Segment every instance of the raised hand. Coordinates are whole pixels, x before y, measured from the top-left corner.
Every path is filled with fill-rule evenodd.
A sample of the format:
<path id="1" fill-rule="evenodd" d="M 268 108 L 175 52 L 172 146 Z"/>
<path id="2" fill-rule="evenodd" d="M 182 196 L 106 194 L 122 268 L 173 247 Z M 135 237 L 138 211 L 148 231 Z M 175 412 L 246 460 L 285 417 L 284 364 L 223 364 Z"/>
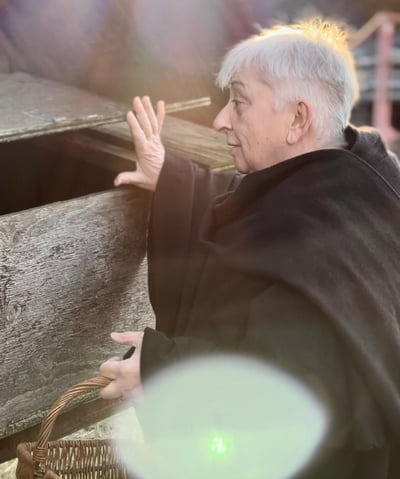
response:
<path id="1" fill-rule="evenodd" d="M 129 111 L 126 118 L 131 131 L 137 157 L 136 171 L 123 172 L 117 175 L 114 181 L 115 187 L 124 184 L 129 184 L 153 191 L 155 191 L 159 175 L 165 159 L 165 149 L 161 141 L 160 135 L 165 115 L 165 106 L 163 101 L 159 101 L 156 106 L 156 113 L 154 110 L 149 97 L 147 96 L 141 98 L 135 97 L 133 101 L 133 111 Z"/>

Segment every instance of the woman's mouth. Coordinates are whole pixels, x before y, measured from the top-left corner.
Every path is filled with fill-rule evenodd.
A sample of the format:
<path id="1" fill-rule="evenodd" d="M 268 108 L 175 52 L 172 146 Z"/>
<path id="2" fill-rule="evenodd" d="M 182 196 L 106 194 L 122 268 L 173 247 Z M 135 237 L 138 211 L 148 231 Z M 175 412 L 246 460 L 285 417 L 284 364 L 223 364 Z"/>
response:
<path id="1" fill-rule="evenodd" d="M 232 153 L 234 149 L 240 147 L 240 146 L 241 145 L 237 144 L 228 143 L 228 145 L 230 148 L 230 152 Z"/>

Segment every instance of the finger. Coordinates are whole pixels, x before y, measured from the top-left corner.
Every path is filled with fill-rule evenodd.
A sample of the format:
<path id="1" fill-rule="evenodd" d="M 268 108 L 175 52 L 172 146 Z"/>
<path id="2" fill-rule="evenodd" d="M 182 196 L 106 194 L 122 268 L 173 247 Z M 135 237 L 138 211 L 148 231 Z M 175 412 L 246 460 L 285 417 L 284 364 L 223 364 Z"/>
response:
<path id="1" fill-rule="evenodd" d="M 135 97 L 133 102 L 133 106 L 137 121 L 140 127 L 144 133 L 146 138 L 149 138 L 152 134 L 152 127 L 146 110 L 145 109 L 141 99 L 139 97 Z"/>
<path id="2" fill-rule="evenodd" d="M 116 186 L 120 186 L 125 184 L 130 185 L 136 185 L 140 183 L 142 179 L 142 175 L 136 171 L 132 172 L 123 172 L 118 174 L 114 180 L 114 185 Z"/>
<path id="3" fill-rule="evenodd" d="M 117 187 L 123 185 L 132 185 L 151 191 L 155 191 L 155 182 L 153 182 L 144 176 L 144 174 L 140 171 L 136 171 L 134 172 L 125 172 L 118 174 L 114 181 L 114 185 Z"/>
<path id="4" fill-rule="evenodd" d="M 108 361 L 121 361 L 122 359 L 122 358 L 118 356 L 115 356 L 110 358 L 109 357 Z"/>
<path id="5" fill-rule="evenodd" d="M 145 110 L 151 126 L 152 132 L 154 134 L 158 134 L 159 130 L 158 119 L 156 115 L 150 99 L 147 95 L 142 99 L 142 103 Z"/>
<path id="6" fill-rule="evenodd" d="M 157 116 L 158 129 L 158 133 L 161 133 L 165 117 L 165 102 L 161 100 L 159 101 L 158 101 L 156 106 Z"/>
<path id="7" fill-rule="evenodd" d="M 136 345 L 140 340 L 143 335 L 143 332 L 139 332 L 128 331 L 124 332 L 115 332 L 111 333 L 111 337 L 113 341 L 119 344 L 126 345 Z"/>
<path id="8" fill-rule="evenodd" d="M 104 399 L 116 399 L 122 396 L 122 392 L 115 381 L 112 381 L 110 384 L 100 390 L 100 396 Z"/>
<path id="9" fill-rule="evenodd" d="M 101 375 L 106 377 L 110 379 L 115 379 L 117 376 L 120 370 L 120 365 L 121 361 L 112 360 L 108 360 L 101 364 L 101 365 L 99 369 Z"/>
<path id="10" fill-rule="evenodd" d="M 134 113 L 132 111 L 128 111 L 126 117 L 127 122 L 129 126 L 134 144 L 137 151 L 143 146 L 146 141 L 146 134 Z"/>

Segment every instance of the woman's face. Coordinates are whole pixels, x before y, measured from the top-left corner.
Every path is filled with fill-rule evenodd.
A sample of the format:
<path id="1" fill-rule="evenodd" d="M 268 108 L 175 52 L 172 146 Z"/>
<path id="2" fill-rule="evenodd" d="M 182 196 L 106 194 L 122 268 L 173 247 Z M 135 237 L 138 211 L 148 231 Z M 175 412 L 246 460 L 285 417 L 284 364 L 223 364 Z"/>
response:
<path id="1" fill-rule="evenodd" d="M 239 71 L 233 76 L 230 86 L 230 99 L 214 120 L 214 128 L 225 133 L 227 137 L 227 142 L 231 147 L 230 151 L 233 157 L 236 168 L 242 173 L 249 173 L 262 169 L 290 158 L 287 140 L 289 129 L 294 119 L 293 106 L 289 104 L 277 109 L 274 99 L 274 92 L 271 86 L 261 80 L 259 75 L 255 68 L 250 67 Z"/>

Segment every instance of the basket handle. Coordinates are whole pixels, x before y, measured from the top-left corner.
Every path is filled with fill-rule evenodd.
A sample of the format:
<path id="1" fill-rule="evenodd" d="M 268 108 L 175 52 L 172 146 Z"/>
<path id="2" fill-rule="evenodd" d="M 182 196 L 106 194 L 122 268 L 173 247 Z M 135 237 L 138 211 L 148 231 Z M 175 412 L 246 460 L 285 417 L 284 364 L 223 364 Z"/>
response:
<path id="1" fill-rule="evenodd" d="M 111 382 L 111 379 L 100 376 L 79 383 L 69 389 L 65 392 L 53 403 L 46 416 L 43 420 L 40 428 L 38 440 L 33 452 L 33 460 L 36 469 L 38 469 L 42 472 L 44 472 L 44 466 L 47 455 L 47 445 L 56 420 L 64 406 L 73 399 L 83 393 L 91 390 L 107 386 Z"/>

